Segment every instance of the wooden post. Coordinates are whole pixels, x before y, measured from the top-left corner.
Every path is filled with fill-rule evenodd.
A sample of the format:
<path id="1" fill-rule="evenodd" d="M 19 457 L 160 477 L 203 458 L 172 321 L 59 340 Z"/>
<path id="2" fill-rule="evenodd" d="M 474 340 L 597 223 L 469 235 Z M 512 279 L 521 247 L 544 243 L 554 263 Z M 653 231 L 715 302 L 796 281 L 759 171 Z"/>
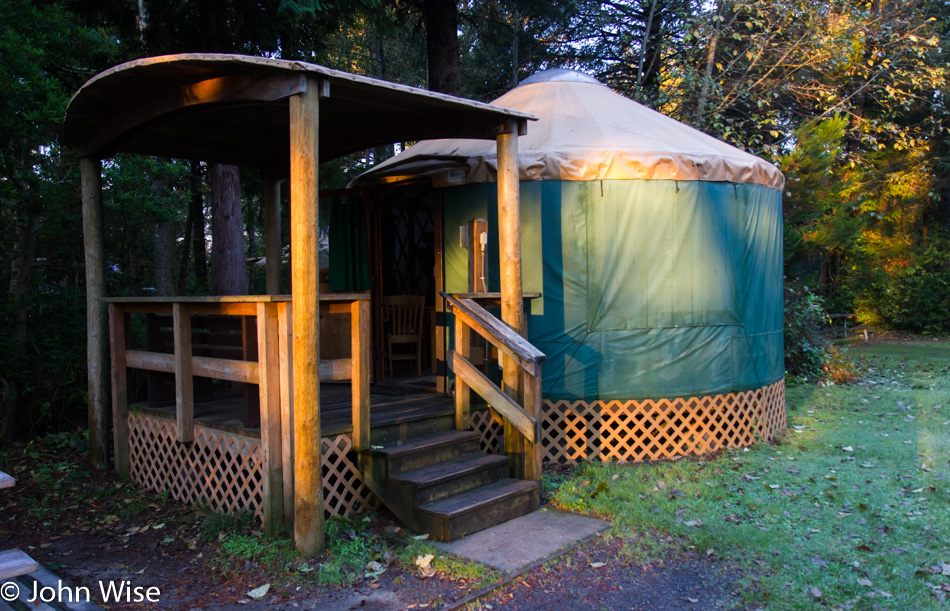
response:
<path id="1" fill-rule="evenodd" d="M 265 185 L 264 193 L 265 215 L 265 245 L 266 277 L 266 290 L 268 294 L 273 295 L 280 294 L 281 238 L 280 231 L 281 220 L 280 199 L 280 183 L 278 179 L 268 178 Z"/>
<path id="2" fill-rule="evenodd" d="M 456 371 L 455 380 L 455 403 L 456 407 L 455 416 L 456 430 L 468 430 L 470 426 L 470 404 L 471 390 L 460 375 Z M 470 358 L 471 333 L 468 327 L 461 317 L 456 312 L 455 321 L 455 352 L 466 359 Z"/>
<path id="3" fill-rule="evenodd" d="M 192 357 L 192 339 L 190 313 L 187 307 L 181 303 L 173 303 L 173 327 L 177 436 L 177 440 L 181 443 L 191 443 L 194 439 L 194 403 Z"/>
<path id="4" fill-rule="evenodd" d="M 510 121 L 508 131 L 498 135 L 496 141 L 497 147 L 498 169 L 497 177 L 499 250 L 502 320 L 519 333 L 523 333 L 523 300 L 520 239 L 520 225 L 517 126 Z M 524 478 L 524 440 L 522 435 L 506 421 L 505 428 L 505 449 L 510 458 L 511 476 L 517 478 Z M 504 358 L 503 377 L 506 392 L 520 403 L 522 377 L 517 363 Z"/>
<path id="5" fill-rule="evenodd" d="M 101 188 L 101 162 L 98 158 L 85 157 L 80 159 L 86 291 L 88 410 L 90 461 L 98 469 L 107 469 L 109 464 L 108 445 L 108 397 L 109 371 L 108 353 L 109 349 L 107 311 L 103 300 L 105 296 L 105 285 Z"/>
<path id="6" fill-rule="evenodd" d="M 524 475 L 525 479 L 537 481 L 541 481 L 543 468 L 541 413 L 541 377 L 531 375 L 528 371 L 524 371 L 524 410 L 531 416 L 536 419 L 534 430 L 534 443 L 525 441 L 524 458 L 525 456 Z"/>
<path id="7" fill-rule="evenodd" d="M 293 481 L 294 465 L 293 442 L 293 360 L 292 343 L 293 339 L 292 326 L 292 304 L 287 302 L 279 302 L 278 307 L 279 362 L 280 380 L 281 429 L 282 472 L 283 478 L 283 510 L 284 520 L 292 523 L 294 510 L 294 488 Z"/>
<path id="8" fill-rule="evenodd" d="M 436 377 L 437 392 L 446 393 L 445 342 L 445 322 L 446 318 L 445 303 L 439 294 L 445 289 L 444 282 L 444 259 L 442 197 L 442 190 L 436 190 L 437 198 L 434 204 L 433 214 L 434 232 L 435 309 L 435 324 L 433 330 L 435 334 L 434 351 L 436 352 L 432 356 L 432 372 Z"/>
<path id="9" fill-rule="evenodd" d="M 127 370 L 126 352 L 128 345 L 126 330 L 128 322 L 128 316 L 121 307 L 115 304 L 109 304 L 111 370 L 113 418 L 113 435 L 115 470 L 120 479 L 128 479 L 130 475 Z"/>
<path id="10" fill-rule="evenodd" d="M 261 443 L 263 451 L 263 524 L 266 534 L 275 534 L 283 513 L 281 429 L 280 391 L 279 384 L 280 373 L 278 345 L 279 335 L 276 303 L 257 303 L 257 333 L 259 372 L 260 416 Z"/>
<path id="11" fill-rule="evenodd" d="M 351 303 L 351 314 L 352 408 L 352 431 L 351 436 L 354 450 L 358 452 L 370 449 L 370 373 L 372 368 L 371 359 L 370 306 L 369 300 L 359 299 Z"/>
<path id="12" fill-rule="evenodd" d="M 290 148 L 291 243 L 293 315 L 294 459 L 295 506 L 294 511 L 294 535 L 296 550 L 312 557 L 323 553 L 325 545 L 323 495 L 321 472 L 321 442 L 319 396 L 319 296 L 318 233 L 318 181 L 319 81 L 310 78 L 307 84 L 307 91 L 290 97 Z"/>

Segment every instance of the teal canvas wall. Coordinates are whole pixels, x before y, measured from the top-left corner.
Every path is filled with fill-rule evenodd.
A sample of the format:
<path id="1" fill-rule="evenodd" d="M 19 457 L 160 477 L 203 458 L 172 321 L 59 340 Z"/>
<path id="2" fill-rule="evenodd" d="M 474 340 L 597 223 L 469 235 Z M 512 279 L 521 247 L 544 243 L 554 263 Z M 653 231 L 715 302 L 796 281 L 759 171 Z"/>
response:
<path id="1" fill-rule="evenodd" d="M 528 338 L 549 357 L 543 367 L 543 390 L 545 399 L 641 399 L 714 394 L 761 387 L 783 378 L 782 241 L 781 192 L 758 185 L 725 183 L 631 180 L 578 182 L 521 182 L 523 290 L 542 293 L 528 308 Z M 445 270 L 447 292 L 467 291 L 467 251 L 459 245 L 457 228 L 476 216 L 489 220 L 489 289 L 499 291 L 496 189 L 495 184 L 473 184 L 444 190 Z"/>

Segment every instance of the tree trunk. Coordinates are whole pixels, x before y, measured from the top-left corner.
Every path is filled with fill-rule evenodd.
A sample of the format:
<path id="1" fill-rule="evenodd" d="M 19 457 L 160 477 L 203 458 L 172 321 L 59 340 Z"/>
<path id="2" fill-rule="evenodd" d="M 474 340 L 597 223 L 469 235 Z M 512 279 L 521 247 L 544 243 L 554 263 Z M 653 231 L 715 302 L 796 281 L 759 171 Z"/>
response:
<path id="1" fill-rule="evenodd" d="M 176 233 L 175 221 L 170 219 L 156 221 L 153 234 L 155 274 L 155 284 L 157 295 L 162 296 L 175 296 L 174 272 L 175 271 Z M 167 196 L 170 186 L 168 179 L 157 179 L 152 181 L 152 191 L 156 201 L 160 201 Z M 168 163 L 169 159 L 156 159 L 162 163 Z"/>
<path id="2" fill-rule="evenodd" d="M 31 208 L 26 211 L 16 224 L 11 261 L 11 274 L 8 298 L 8 312 L 10 317 L 12 350 L 15 354 L 22 354 L 26 347 L 29 314 L 28 303 L 31 290 L 30 273 L 35 256 L 35 250 L 38 225 L 38 213 Z M 19 440 L 24 437 L 23 422 L 19 404 L 21 381 L 17 372 L 12 372 L 9 380 L 2 378 L 4 395 L 2 422 L 0 422 L 0 440 L 7 441 Z M 28 196 L 27 189 L 21 190 Z"/>
<path id="3" fill-rule="evenodd" d="M 176 292 L 174 279 L 177 231 L 174 219 L 169 219 L 156 222 L 154 233 L 155 263 L 155 280 L 157 295 L 162 296 L 174 296 Z"/>
<path id="4" fill-rule="evenodd" d="M 456 0 L 425 0 L 424 10 L 425 14 L 428 72 L 428 89 L 457 96 L 460 88 L 460 49 L 458 39 L 458 13 Z"/>
<path id="5" fill-rule="evenodd" d="M 243 295 L 248 293 L 248 283 L 246 271 L 239 167 L 214 163 L 212 167 L 212 219 L 211 294 L 216 295 Z"/>
<path id="6" fill-rule="evenodd" d="M 661 20 L 656 17 L 657 0 L 652 0 L 645 22 L 641 44 L 637 77 L 637 90 L 641 95 L 646 87 L 652 87 L 657 85 L 658 77 L 658 68 L 651 64 L 658 63 L 658 58 L 654 57 L 658 52 L 660 42 L 654 31 L 654 24 L 659 25 Z M 650 63 L 646 61 L 648 56 L 652 57 Z"/>
<path id="7" fill-rule="evenodd" d="M 206 290 L 208 285 L 208 273 L 207 250 L 205 231 L 204 205 L 202 191 L 201 169 L 199 162 L 193 160 L 191 178 L 191 198 L 189 210 L 189 216 L 193 222 L 192 237 L 191 243 L 193 251 L 192 256 L 194 268 L 195 282 L 196 286 Z"/>
<path id="8" fill-rule="evenodd" d="M 700 93 L 699 99 L 697 103 L 695 123 L 699 126 L 703 126 L 705 122 L 705 109 L 710 93 L 712 81 L 712 74 L 715 63 L 717 48 L 720 34 L 721 22 L 717 19 L 714 23 L 706 58 L 705 70 Z M 717 4 L 715 16 L 721 18 L 726 0 L 720 0 Z"/>

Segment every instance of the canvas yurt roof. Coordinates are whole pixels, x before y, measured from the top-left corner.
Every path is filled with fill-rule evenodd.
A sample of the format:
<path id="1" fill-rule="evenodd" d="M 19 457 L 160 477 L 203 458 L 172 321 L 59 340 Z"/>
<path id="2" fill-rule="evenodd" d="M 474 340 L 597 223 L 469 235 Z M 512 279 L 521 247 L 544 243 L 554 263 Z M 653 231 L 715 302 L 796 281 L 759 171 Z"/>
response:
<path id="1" fill-rule="evenodd" d="M 539 117 L 539 121 L 529 124 L 527 134 L 519 138 L 520 179 L 580 181 L 618 179 L 657 179 L 691 181 L 695 180 L 757 184 L 781 190 L 785 184 L 782 173 L 769 163 L 620 95 L 590 76 L 576 71 L 556 69 L 536 74 L 491 103 L 511 109 L 529 112 Z M 495 181 L 497 151 L 493 142 L 463 139 L 424 140 L 356 179 L 353 184 L 362 185 L 428 176 L 436 187 Z"/>

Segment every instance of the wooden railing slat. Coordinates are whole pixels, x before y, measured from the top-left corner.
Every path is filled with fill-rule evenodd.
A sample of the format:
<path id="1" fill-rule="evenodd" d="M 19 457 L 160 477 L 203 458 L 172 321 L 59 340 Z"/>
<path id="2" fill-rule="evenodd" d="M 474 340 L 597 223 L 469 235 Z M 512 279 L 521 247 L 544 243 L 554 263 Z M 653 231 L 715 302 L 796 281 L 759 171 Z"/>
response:
<path id="1" fill-rule="evenodd" d="M 493 316 L 478 304 L 470 299 L 459 299 L 442 291 L 443 298 L 452 306 L 454 315 L 458 317 L 462 317 L 466 324 L 510 358 L 533 375 L 538 375 L 540 370 L 539 363 L 546 361 L 546 356 L 510 327 Z"/>
<path id="2" fill-rule="evenodd" d="M 530 416 L 515 402 L 464 357 L 451 350 L 448 354 L 449 364 L 453 371 L 462 378 L 466 385 L 486 400 L 495 410 L 515 427 L 531 443 L 535 442 L 536 419 Z"/>

